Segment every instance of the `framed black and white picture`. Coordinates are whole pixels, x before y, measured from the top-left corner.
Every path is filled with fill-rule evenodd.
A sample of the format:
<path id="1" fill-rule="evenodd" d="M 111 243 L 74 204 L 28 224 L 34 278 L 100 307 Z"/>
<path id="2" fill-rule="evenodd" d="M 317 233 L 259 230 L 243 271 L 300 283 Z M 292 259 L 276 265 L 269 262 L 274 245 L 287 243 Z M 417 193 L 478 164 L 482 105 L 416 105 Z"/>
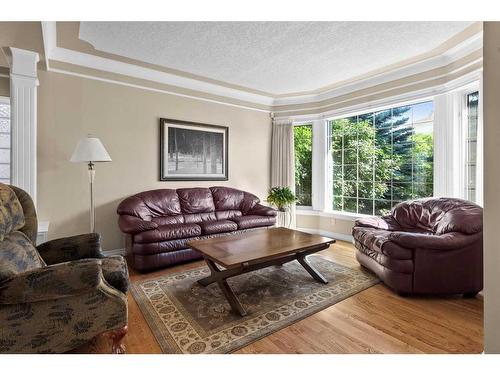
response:
<path id="1" fill-rule="evenodd" d="M 175 120 L 161 118 L 160 123 L 160 181 L 167 181 L 220 181 L 228 179 L 228 127 Z"/>

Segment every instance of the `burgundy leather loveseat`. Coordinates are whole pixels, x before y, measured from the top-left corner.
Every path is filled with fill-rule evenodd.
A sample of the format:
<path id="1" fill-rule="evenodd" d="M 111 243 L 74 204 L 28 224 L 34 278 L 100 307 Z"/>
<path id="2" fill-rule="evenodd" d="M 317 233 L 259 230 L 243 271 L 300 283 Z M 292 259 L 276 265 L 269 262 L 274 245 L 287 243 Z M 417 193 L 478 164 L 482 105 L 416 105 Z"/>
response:
<path id="1" fill-rule="evenodd" d="M 357 250 L 356 258 L 361 264 L 374 272 L 387 285 L 401 294 L 463 294 L 467 297 L 474 297 L 483 287 L 483 239 L 482 208 L 466 200 L 446 198 L 428 198 L 402 202 L 394 207 L 390 215 L 380 218 L 374 217 L 357 220 L 352 232 Z"/>
<path id="2" fill-rule="evenodd" d="M 127 233 L 127 252 L 134 268 L 141 271 L 146 271 L 190 260 L 201 258 L 200 254 L 187 247 L 186 243 L 190 240 L 224 235 L 262 227 L 268 227 L 274 225 L 276 220 L 276 210 L 259 204 L 259 198 L 252 194 L 228 187 L 213 187 L 207 188 L 160 189 L 142 192 L 127 198 L 119 204 L 117 211 L 119 215 L 119 226 L 122 232 Z"/>

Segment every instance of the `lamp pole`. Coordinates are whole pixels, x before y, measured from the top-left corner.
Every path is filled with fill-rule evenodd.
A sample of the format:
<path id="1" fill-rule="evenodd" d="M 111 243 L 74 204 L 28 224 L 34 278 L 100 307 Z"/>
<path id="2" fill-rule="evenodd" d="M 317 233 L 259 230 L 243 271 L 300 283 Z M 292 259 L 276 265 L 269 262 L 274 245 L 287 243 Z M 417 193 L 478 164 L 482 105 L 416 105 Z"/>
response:
<path id="1" fill-rule="evenodd" d="M 91 233 L 95 233 L 95 224 L 96 220 L 95 211 L 94 192 L 93 185 L 95 177 L 95 173 L 94 164 L 92 161 L 89 161 L 88 166 L 89 181 L 90 187 L 90 231 Z"/>

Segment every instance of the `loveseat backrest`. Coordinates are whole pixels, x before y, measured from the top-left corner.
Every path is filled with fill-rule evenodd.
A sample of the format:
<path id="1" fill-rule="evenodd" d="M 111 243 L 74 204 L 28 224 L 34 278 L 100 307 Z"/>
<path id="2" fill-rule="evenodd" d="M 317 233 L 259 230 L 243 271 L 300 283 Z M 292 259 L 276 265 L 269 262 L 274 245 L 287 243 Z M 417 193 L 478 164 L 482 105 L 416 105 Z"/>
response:
<path id="1" fill-rule="evenodd" d="M 402 228 L 416 228 L 433 233 L 438 235 L 451 232 L 459 232 L 467 234 L 473 234 L 482 231 L 482 208 L 474 203 L 465 200 L 454 198 L 426 198 L 413 200 L 400 203 L 393 208 L 391 214 Z"/>
<path id="2" fill-rule="evenodd" d="M 144 220 L 158 222 L 158 224 L 200 222 L 198 221 L 216 220 L 238 216 L 249 211 L 261 201 L 253 194 L 236 189 L 216 186 L 208 188 L 160 189 L 142 192 L 127 198 L 120 203 L 117 209 L 118 215 L 129 215 L 138 217 Z"/>

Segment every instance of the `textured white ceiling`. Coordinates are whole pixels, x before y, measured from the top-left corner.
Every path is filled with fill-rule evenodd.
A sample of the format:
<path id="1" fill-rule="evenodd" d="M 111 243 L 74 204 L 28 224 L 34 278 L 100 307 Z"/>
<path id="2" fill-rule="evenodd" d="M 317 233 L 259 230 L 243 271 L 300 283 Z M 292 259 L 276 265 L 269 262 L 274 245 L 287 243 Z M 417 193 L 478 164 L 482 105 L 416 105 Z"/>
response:
<path id="1" fill-rule="evenodd" d="M 467 27 L 472 22 L 81 22 L 79 38 L 88 42 L 98 50 L 250 88 L 276 94 L 313 90 L 360 75 L 429 51 Z"/>

